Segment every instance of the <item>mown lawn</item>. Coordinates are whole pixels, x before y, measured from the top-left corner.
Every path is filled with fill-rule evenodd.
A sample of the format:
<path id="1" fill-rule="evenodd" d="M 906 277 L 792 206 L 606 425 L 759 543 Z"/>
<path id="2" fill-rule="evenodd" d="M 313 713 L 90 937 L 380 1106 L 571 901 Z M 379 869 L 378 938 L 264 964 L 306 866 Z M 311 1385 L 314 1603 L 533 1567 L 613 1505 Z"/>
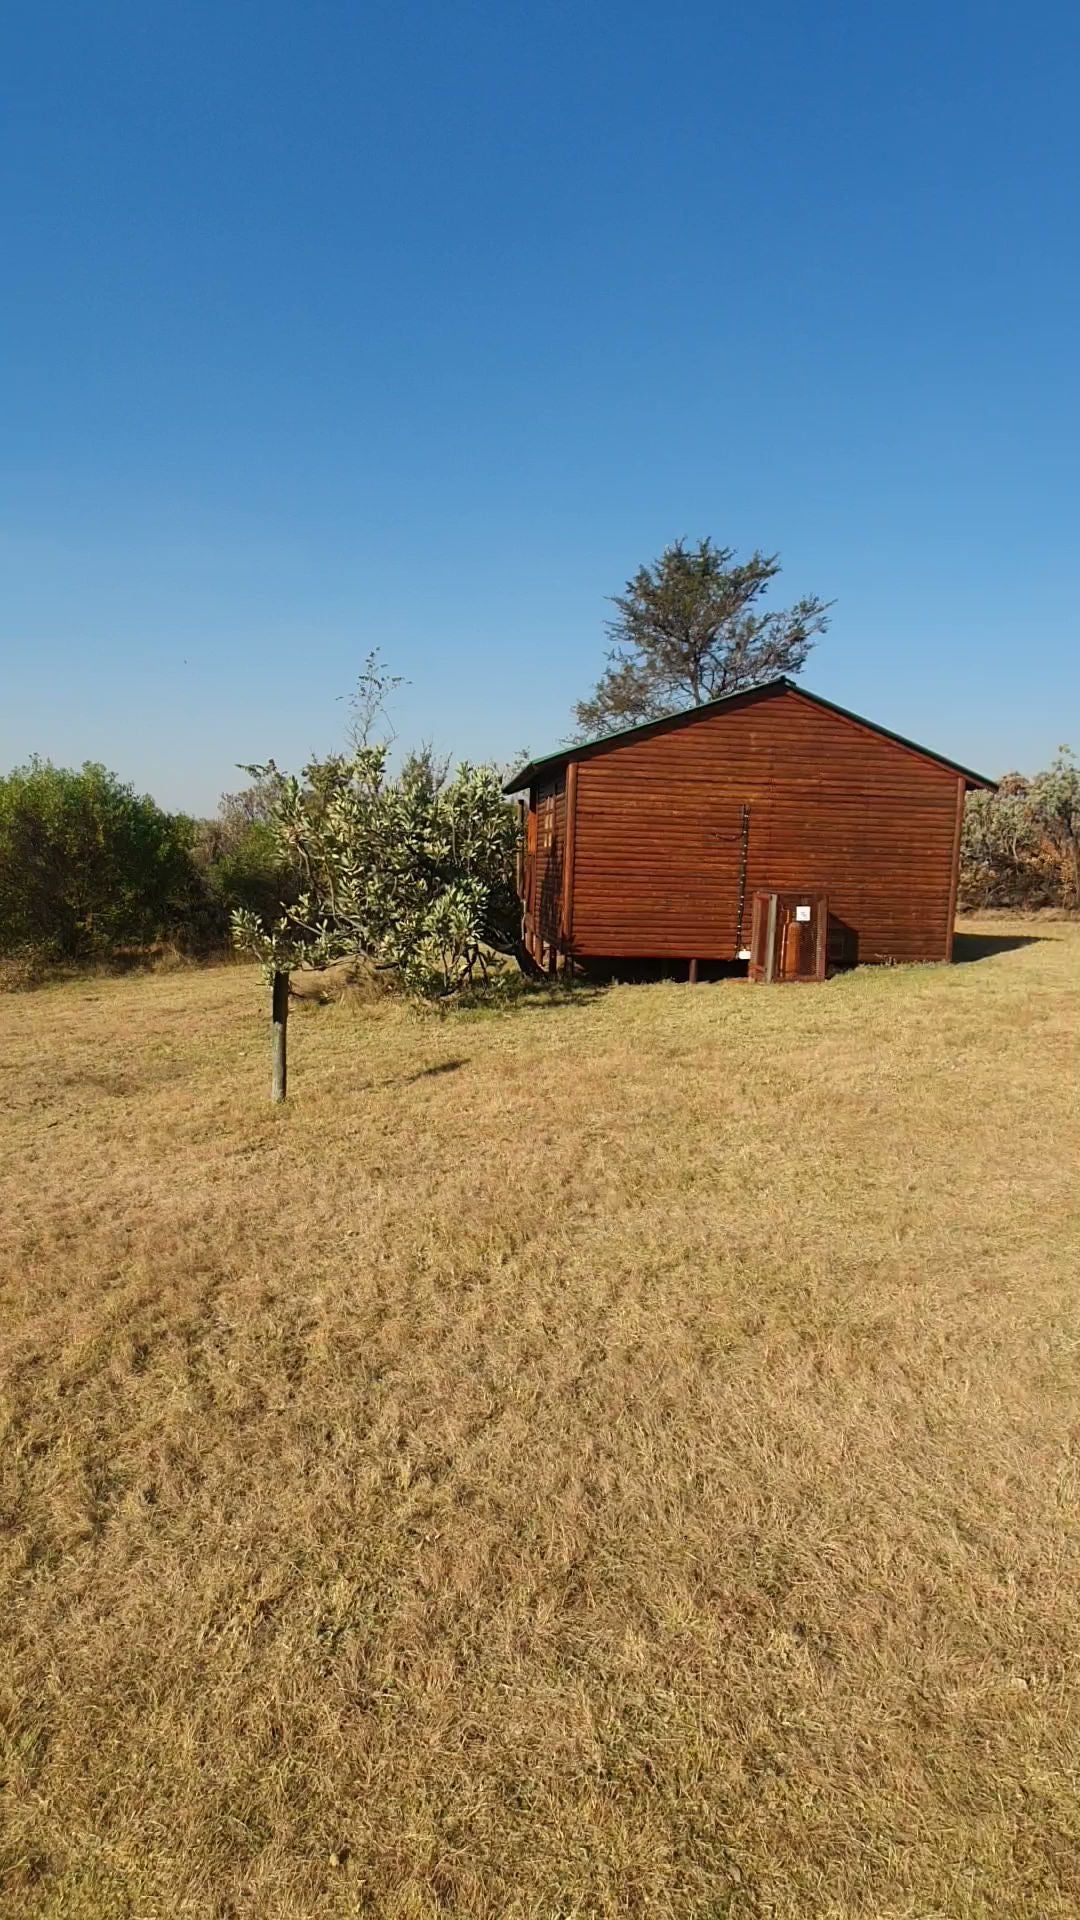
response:
<path id="1" fill-rule="evenodd" d="M 246 968 L 78 983 L 0 1000 L 0 1331 L 5 1393 L 0 1481 L 0 1912 L 33 1920 L 288 1920 L 676 1916 L 681 1920 L 1005 1920 L 1080 1911 L 1080 927 L 1048 921 L 955 968 L 862 972 L 813 989 L 656 985 L 536 1000 L 510 1015 L 433 1018 L 389 1006 L 304 1010 L 291 1021 L 291 1101 L 271 1110 L 261 984 Z"/>

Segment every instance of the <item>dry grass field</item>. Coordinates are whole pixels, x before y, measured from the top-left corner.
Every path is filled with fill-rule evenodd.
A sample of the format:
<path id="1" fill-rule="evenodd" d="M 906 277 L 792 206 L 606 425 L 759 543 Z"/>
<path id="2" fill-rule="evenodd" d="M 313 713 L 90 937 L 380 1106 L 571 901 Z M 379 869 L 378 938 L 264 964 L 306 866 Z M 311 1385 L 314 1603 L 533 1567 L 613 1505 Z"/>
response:
<path id="1" fill-rule="evenodd" d="M 656 1916 L 656 1920 L 1001 1920 L 1080 1914 L 1080 930 L 1049 922 L 963 943 L 982 958 L 950 968 L 861 972 L 816 988 L 652 985 L 532 999 L 512 1014 L 421 1016 L 396 1006 L 307 1008 L 291 1020 L 291 1100 L 271 1110 L 262 987 L 242 968 L 76 983 L 0 1000 L 0 1335 L 5 1393 L 0 1481 L 0 1912 L 24 1920 L 304 1920 Z"/>

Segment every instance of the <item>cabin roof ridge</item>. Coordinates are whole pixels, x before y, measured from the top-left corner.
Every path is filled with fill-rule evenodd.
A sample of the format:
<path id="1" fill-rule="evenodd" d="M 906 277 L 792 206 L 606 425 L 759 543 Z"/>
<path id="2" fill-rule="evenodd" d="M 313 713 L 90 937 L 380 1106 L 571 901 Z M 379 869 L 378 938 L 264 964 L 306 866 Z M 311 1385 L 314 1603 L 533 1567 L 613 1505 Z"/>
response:
<path id="1" fill-rule="evenodd" d="M 737 702 L 747 703 L 781 692 L 791 692 L 803 699 L 957 774 L 971 787 L 994 789 L 996 782 L 942 754 L 806 688 L 790 676 L 780 675 L 746 688 L 737 689 L 691 707 L 603 735 L 588 741 L 571 743 L 546 755 L 532 757 L 507 780 L 502 791 L 509 795 L 533 784 L 538 776 L 571 762 L 616 750 L 624 743 L 691 725 Z"/>

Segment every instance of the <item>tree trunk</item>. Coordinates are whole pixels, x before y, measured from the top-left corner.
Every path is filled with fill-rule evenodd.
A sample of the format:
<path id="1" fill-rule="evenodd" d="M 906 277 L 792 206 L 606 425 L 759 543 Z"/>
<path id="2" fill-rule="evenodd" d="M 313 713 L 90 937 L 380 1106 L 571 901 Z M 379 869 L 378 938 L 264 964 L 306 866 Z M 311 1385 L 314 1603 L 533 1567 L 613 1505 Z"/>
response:
<path id="1" fill-rule="evenodd" d="M 513 955 L 522 973 L 528 978 L 538 980 L 546 978 L 545 970 L 536 960 L 525 944 L 524 939 L 519 938 L 514 944 L 512 949 Z"/>
<path id="2" fill-rule="evenodd" d="M 275 971 L 272 978 L 272 1102 L 276 1104 L 285 1101 L 287 1086 L 287 1030 L 289 987 L 289 974 Z"/>

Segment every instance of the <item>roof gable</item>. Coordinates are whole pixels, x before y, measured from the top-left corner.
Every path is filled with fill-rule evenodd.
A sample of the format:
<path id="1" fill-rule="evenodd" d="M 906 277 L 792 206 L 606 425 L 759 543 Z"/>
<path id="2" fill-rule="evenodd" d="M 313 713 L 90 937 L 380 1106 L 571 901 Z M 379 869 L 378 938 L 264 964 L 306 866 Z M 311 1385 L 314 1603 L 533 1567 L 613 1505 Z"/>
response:
<path id="1" fill-rule="evenodd" d="M 507 781 L 503 790 L 509 795 L 535 783 L 536 779 L 569 763 L 617 751 L 622 746 L 664 732 L 679 730 L 716 714 L 719 710 L 752 703 L 783 693 L 792 693 L 811 704 L 844 719 L 962 777 L 969 787 L 995 788 L 996 782 L 806 689 L 785 675 L 750 689 L 741 690 L 663 718 L 633 726 L 583 744 L 565 747 L 545 756 L 532 759 Z"/>

